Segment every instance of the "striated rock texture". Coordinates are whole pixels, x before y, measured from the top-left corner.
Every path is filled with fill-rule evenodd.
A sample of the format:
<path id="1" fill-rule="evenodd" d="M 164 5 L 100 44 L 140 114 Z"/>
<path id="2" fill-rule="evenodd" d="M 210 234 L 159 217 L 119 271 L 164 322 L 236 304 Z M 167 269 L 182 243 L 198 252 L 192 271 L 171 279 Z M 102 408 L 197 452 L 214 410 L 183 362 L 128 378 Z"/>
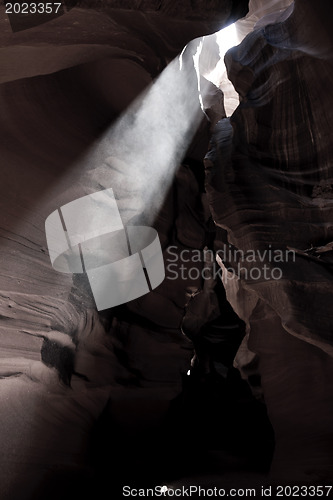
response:
<path id="1" fill-rule="evenodd" d="M 333 408 L 331 371 L 333 367 L 332 265 L 333 217 L 333 152 L 331 129 L 333 115 L 332 96 L 329 90 L 333 80 L 332 59 L 332 5 L 328 0 L 317 3 L 296 1 L 284 12 L 259 24 L 240 45 L 227 52 L 225 59 L 229 76 L 240 96 L 240 104 L 230 119 L 224 119 L 217 124 L 206 161 L 208 197 L 214 220 L 220 228 L 216 244 L 220 253 L 228 299 L 242 319 L 247 323 L 249 349 L 258 355 L 266 403 L 276 436 L 276 449 L 272 473 L 287 480 L 303 479 L 310 482 L 331 479 L 332 454 L 331 421 Z"/>
<path id="2" fill-rule="evenodd" d="M 109 483 L 109 493 L 126 478 L 126 463 L 131 476 L 150 484 L 172 464 L 173 448 L 166 453 L 160 444 L 165 427 L 163 421 L 172 401 L 181 392 L 182 380 L 193 355 L 193 344 L 179 331 L 188 297 L 186 286 L 199 287 L 198 280 L 166 282 L 160 290 L 130 305 L 129 309 L 98 314 L 85 278 L 57 273 L 50 265 L 44 230 L 45 219 L 54 209 L 106 185 L 98 181 L 98 172 L 118 172 L 116 163 L 87 163 L 86 158 L 110 124 L 153 82 L 169 61 L 177 55 L 190 40 L 208 33 L 246 12 L 246 2 L 219 2 L 219 15 L 208 16 L 212 2 L 191 2 L 190 19 L 184 19 L 180 2 L 163 3 L 163 13 L 153 9 L 127 10 L 117 8 L 89 9 L 75 8 L 54 20 L 30 29 L 13 32 L 1 4 L 0 92 L 1 110 L 0 124 L 2 173 L 1 192 L 1 259 L 0 384 L 1 414 L 0 499 L 77 498 L 92 486 L 91 495 L 96 494 L 96 467 L 100 467 Z M 164 248 L 177 239 L 178 248 L 204 248 L 206 216 L 202 201 L 202 188 L 192 167 L 207 151 L 209 125 L 200 109 L 194 68 L 188 80 L 192 92 L 185 88 L 199 123 L 189 127 L 189 138 L 201 125 L 201 132 L 190 148 L 188 159 L 192 166 L 171 165 L 174 170 L 180 169 L 175 185 L 157 222 Z M 97 423 L 102 421 L 103 436 L 91 439 Z M 118 202 L 130 200 L 136 184 L 127 179 L 132 188 Z M 108 458 L 102 463 L 96 441 Z M 172 18 L 164 12 L 166 6 L 172 7 Z M 203 4 L 207 15 L 202 20 Z M 177 108 L 169 113 L 177 117 Z"/>

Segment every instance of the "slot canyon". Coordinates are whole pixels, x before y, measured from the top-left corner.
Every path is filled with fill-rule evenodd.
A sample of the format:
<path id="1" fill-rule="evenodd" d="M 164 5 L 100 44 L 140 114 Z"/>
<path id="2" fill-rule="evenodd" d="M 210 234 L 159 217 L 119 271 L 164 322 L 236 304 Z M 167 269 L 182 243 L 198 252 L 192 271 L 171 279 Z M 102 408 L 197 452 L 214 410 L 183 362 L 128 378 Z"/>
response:
<path id="1" fill-rule="evenodd" d="M 1 500 L 27 500 L 123 497 L 126 485 L 138 494 L 152 488 L 168 497 L 190 487 L 242 492 L 281 486 L 324 488 L 333 484 L 333 142 L 330 138 L 333 115 L 333 3 L 329 0 L 80 0 L 66 1 L 51 19 L 7 12 L 6 1 L 0 4 L 0 140 L 1 144 L 0 281 L 0 496 Z M 75 201 L 111 192 L 131 247 L 140 248 L 130 229 L 151 227 L 158 236 L 165 274 L 155 284 L 140 249 L 146 293 L 138 293 L 139 279 L 125 272 L 120 256 L 122 235 L 109 233 L 79 245 L 83 270 L 72 267 L 68 208 Z M 48 217 L 63 213 L 60 225 L 65 244 L 56 236 L 55 246 L 67 245 L 68 252 L 57 268 L 48 237 Z M 94 214 L 76 209 L 73 223 L 81 237 L 99 225 L 98 210 L 106 215 L 105 227 L 114 223 L 97 203 Z M 87 261 L 110 262 L 116 262 L 115 275 L 89 272 Z M 130 300 L 119 300 L 121 287 L 129 286 Z M 98 300 L 106 305 L 98 309 L 95 291 L 104 282 Z M 192 498 L 201 497 L 194 488 Z"/>

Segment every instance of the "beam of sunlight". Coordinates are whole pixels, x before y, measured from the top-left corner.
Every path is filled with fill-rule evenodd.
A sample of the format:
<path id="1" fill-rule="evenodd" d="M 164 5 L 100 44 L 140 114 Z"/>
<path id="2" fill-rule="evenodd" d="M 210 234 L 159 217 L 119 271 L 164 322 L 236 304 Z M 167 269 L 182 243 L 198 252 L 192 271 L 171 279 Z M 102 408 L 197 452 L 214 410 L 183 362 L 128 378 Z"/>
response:
<path id="1" fill-rule="evenodd" d="M 189 43 L 178 58 L 173 60 L 144 94 L 140 96 L 107 132 L 85 163 L 84 183 L 91 191 L 110 188 L 114 191 L 124 225 L 130 222 L 152 224 L 163 201 L 175 174 L 204 115 L 201 108 L 198 87 L 198 77 L 195 66 L 195 55 L 200 52 L 202 42 L 200 38 Z"/>
<path id="2" fill-rule="evenodd" d="M 112 188 L 116 198 L 118 207 L 124 224 L 151 225 L 155 218 L 163 202 L 174 177 L 175 172 L 182 161 L 200 123 L 204 117 L 203 108 L 204 96 L 200 84 L 200 73 L 223 90 L 227 115 L 231 114 L 239 102 L 238 95 L 227 77 L 223 60 L 226 50 L 239 43 L 252 30 L 260 15 L 266 15 L 279 7 L 289 5 L 291 0 L 273 0 L 263 7 L 263 0 L 251 0 L 249 16 L 212 35 L 219 45 L 220 60 L 213 72 L 208 75 L 200 72 L 200 60 L 204 37 L 194 40 L 185 47 L 179 56 L 172 61 L 146 91 L 139 96 L 101 138 L 97 140 L 95 145 L 58 180 L 56 186 L 44 195 L 51 212 L 60 206 L 82 196 L 106 189 Z"/>

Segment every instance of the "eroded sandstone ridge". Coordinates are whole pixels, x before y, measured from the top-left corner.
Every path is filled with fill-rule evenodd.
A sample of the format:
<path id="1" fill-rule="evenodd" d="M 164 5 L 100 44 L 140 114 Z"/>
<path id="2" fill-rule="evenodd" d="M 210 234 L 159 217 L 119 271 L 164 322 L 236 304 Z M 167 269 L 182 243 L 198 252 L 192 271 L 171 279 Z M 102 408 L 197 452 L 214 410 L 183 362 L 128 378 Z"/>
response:
<path id="1" fill-rule="evenodd" d="M 322 475 L 328 478 L 332 455 L 326 453 L 333 402 L 327 391 L 333 389 L 328 374 L 332 368 L 332 303 L 333 297 L 332 274 L 333 209 L 332 170 L 333 149 L 330 131 L 333 111 L 331 95 L 327 90 L 332 84 L 332 53 L 331 6 L 328 2 L 296 2 L 273 20 L 262 21 L 242 43 L 227 53 L 226 62 L 229 76 L 240 96 L 240 105 L 230 119 L 220 120 L 215 129 L 211 149 L 206 158 L 207 187 L 214 220 L 221 229 L 217 246 L 225 258 L 223 264 L 227 296 L 235 309 L 248 325 L 248 344 L 250 349 L 258 354 L 269 413 L 276 433 L 275 467 L 290 479 L 297 473 L 316 480 Z M 293 449 L 287 458 L 289 448 Z"/>

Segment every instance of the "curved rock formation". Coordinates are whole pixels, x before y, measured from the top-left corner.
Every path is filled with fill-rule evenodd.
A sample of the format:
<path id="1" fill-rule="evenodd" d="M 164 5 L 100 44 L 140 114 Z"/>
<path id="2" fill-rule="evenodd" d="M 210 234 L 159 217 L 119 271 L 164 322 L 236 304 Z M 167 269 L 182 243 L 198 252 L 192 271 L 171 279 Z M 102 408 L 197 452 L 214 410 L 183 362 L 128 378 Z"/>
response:
<path id="1" fill-rule="evenodd" d="M 275 430 L 277 446 L 273 468 L 278 477 L 284 476 L 289 480 L 300 478 L 311 482 L 330 477 L 329 469 L 332 457 L 327 451 L 333 403 L 331 395 L 332 383 L 328 374 L 332 364 L 332 255 L 333 225 L 332 156 L 333 152 L 330 131 L 333 107 L 327 89 L 332 81 L 332 40 L 329 2 L 321 2 L 315 6 L 309 2 L 296 2 L 271 23 L 270 18 L 262 22 L 239 45 L 228 52 L 225 58 L 229 76 L 240 96 L 240 105 L 230 119 L 223 119 L 216 127 L 211 149 L 206 158 L 208 192 L 214 220 L 222 228 L 217 246 L 220 253 L 228 299 L 248 327 L 250 349 L 258 354 L 268 411 Z"/>
<path id="2" fill-rule="evenodd" d="M 165 290 L 152 296 L 149 305 L 144 297 L 133 307 L 137 322 L 132 327 L 128 310 L 124 321 L 119 310 L 112 330 L 113 312 L 97 314 L 92 295 L 84 275 L 64 275 L 53 270 L 50 264 L 44 230 L 45 219 L 57 208 L 101 187 L 90 173 L 102 163 L 88 165 L 84 160 L 106 129 L 151 83 L 171 59 L 181 52 L 187 42 L 212 31 L 246 10 L 246 2 L 221 2 L 221 17 L 184 19 L 178 15 L 179 3 L 173 1 L 173 17 L 149 10 L 140 12 L 115 8 L 100 10 L 73 9 L 58 18 L 30 29 L 12 32 L 7 16 L 1 16 L 1 141 L 3 173 L 2 181 L 1 250 L 1 361 L 0 365 L 1 421 L 1 499 L 76 497 L 95 485 L 90 460 L 90 437 L 96 423 L 106 410 L 111 444 L 114 448 L 114 481 L 119 485 L 121 473 L 118 463 L 119 454 L 124 453 L 129 431 L 136 435 L 146 435 L 151 441 L 172 400 L 181 391 L 181 376 L 190 365 L 193 346 L 178 330 L 187 298 L 184 289 L 165 286 Z M 169 241 L 170 228 L 177 215 L 167 213 L 165 222 L 161 213 L 161 234 L 166 233 L 165 244 Z M 193 186 L 193 196 L 200 201 L 200 193 L 192 173 L 184 167 L 183 192 L 187 174 Z M 202 116 L 198 98 L 196 76 L 193 68 L 194 105 L 196 116 Z M 203 135 L 201 159 L 207 147 L 208 125 L 202 124 Z M 203 2 L 196 2 L 193 7 L 201 14 Z M 148 469 L 152 462 L 147 449 L 145 455 Z M 203 224 L 203 219 L 193 223 L 194 231 Z M 146 324 L 147 309 L 155 312 Z M 198 154 L 198 147 L 193 147 L 193 158 Z M 186 245 L 193 236 L 190 230 Z M 188 201 L 190 212 L 194 201 Z M 150 472 L 144 471 L 146 481 Z"/>

